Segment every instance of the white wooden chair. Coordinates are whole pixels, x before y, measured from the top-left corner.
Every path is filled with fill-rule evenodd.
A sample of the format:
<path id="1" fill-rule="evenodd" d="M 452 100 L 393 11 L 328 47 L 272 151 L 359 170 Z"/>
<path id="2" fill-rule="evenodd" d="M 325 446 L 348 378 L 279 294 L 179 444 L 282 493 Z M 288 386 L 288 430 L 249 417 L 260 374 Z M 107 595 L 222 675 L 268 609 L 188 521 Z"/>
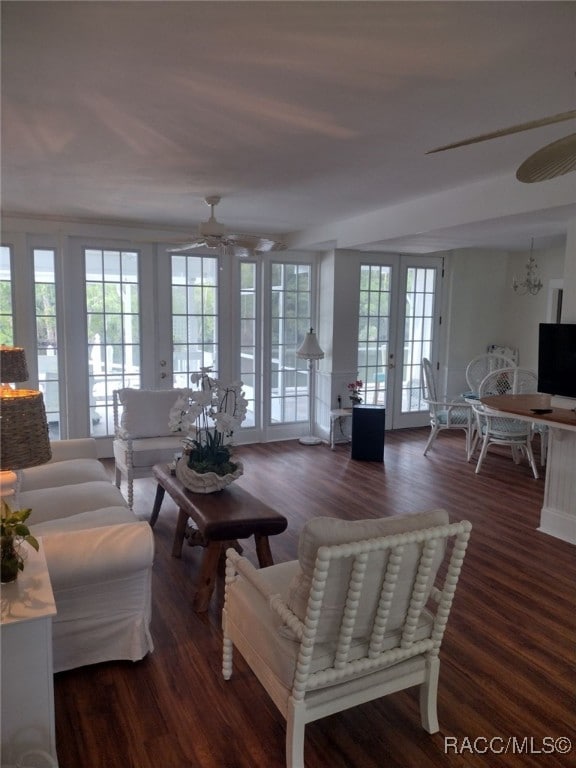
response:
<path id="1" fill-rule="evenodd" d="M 433 734 L 439 730 L 436 705 L 440 663 L 439 654 L 471 528 L 469 521 L 450 524 L 446 511 L 436 510 L 424 513 L 353 522 L 321 517 L 308 521 L 299 539 L 298 560 L 258 570 L 231 548 L 227 552 L 226 587 L 223 614 L 223 678 L 230 680 L 233 668 L 233 647 L 238 649 L 287 722 L 286 741 L 286 768 L 304 768 L 304 733 L 306 723 L 409 687 L 419 686 L 422 728 Z"/>
<path id="2" fill-rule="evenodd" d="M 121 487 L 122 476 L 126 479 L 128 505 L 133 508 L 133 482 L 136 478 L 150 476 L 153 464 L 173 461 L 175 453 L 182 452 L 182 433 L 171 432 L 168 425 L 170 411 L 180 394 L 186 391 L 181 389 L 159 390 L 148 390 L 125 388 L 113 391 L 113 408 L 115 436 L 113 442 L 113 450 L 115 461 L 115 481 L 117 488 Z"/>
<path id="3" fill-rule="evenodd" d="M 440 431 L 450 429 L 464 430 L 466 437 L 466 454 L 469 459 L 472 448 L 474 433 L 474 420 L 472 406 L 464 401 L 448 401 L 439 397 L 437 387 L 436 380 L 431 363 L 427 358 L 423 358 L 421 367 L 423 400 L 427 403 L 429 410 L 431 431 L 424 450 L 424 455 L 426 455 Z"/>
<path id="4" fill-rule="evenodd" d="M 527 457 L 535 478 L 539 476 L 531 445 L 533 434 L 533 427 L 531 423 L 517 419 L 499 416 L 479 404 L 474 406 L 477 422 L 477 433 L 473 443 L 471 456 L 475 451 L 479 440 L 481 440 L 481 449 L 475 472 L 479 473 L 490 445 L 510 446 L 514 462 L 518 464 L 523 454 Z M 488 374 L 479 386 L 479 398 L 493 395 L 525 394 L 537 391 L 537 376 L 533 371 L 515 367 L 497 369 Z"/>

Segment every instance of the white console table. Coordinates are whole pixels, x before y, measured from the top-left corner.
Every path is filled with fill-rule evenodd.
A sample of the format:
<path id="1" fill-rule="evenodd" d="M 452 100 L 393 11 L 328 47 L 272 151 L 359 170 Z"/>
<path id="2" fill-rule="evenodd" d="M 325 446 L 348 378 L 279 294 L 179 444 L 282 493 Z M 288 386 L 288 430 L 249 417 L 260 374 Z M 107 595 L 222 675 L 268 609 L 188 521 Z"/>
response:
<path id="1" fill-rule="evenodd" d="M 0 627 L 1 663 L 1 765 L 14 765 L 21 754 L 29 750 L 45 750 L 56 760 L 52 649 L 52 618 L 56 613 L 55 604 L 41 541 L 39 553 L 29 547 L 24 569 L 15 582 L 1 585 L 1 622 Z"/>
<path id="2" fill-rule="evenodd" d="M 339 442 L 350 442 L 352 438 L 344 433 L 344 425 L 345 421 L 352 418 L 352 408 L 345 409 L 339 408 L 330 411 L 330 446 L 333 451 L 335 448 L 335 444 Z M 336 438 L 336 430 L 338 426 L 340 433 L 340 438 Z"/>
<path id="3" fill-rule="evenodd" d="M 576 545 L 576 413 L 569 409 L 552 407 L 550 395 L 536 394 L 534 395 L 512 395 L 492 396 L 480 399 L 483 405 L 500 413 L 524 420 L 546 425 L 549 431 L 544 500 L 541 511 L 540 526 L 538 530 Z M 546 413 L 535 413 L 533 409 L 550 411 Z"/>

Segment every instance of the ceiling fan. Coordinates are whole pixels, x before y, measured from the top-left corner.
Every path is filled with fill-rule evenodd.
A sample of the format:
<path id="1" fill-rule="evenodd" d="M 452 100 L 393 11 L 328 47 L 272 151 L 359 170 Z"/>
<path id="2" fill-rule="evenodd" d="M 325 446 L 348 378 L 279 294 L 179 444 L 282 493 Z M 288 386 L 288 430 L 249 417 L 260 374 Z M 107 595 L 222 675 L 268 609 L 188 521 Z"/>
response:
<path id="1" fill-rule="evenodd" d="M 205 202 L 212 210 L 208 221 L 199 224 L 197 236 L 189 242 L 170 249 L 173 253 L 186 252 L 198 248 L 219 248 L 221 255 L 232 255 L 242 257 L 247 257 L 271 251 L 285 250 L 286 246 L 282 241 L 266 236 L 244 233 L 230 233 L 226 226 L 216 220 L 214 212 L 215 206 L 220 202 L 221 197 L 217 195 L 205 197 Z"/>
<path id="2" fill-rule="evenodd" d="M 516 173 L 516 177 L 520 182 L 531 183 L 552 179 L 576 170 L 576 132 L 563 138 L 546 145 L 530 156 L 521 164 Z M 436 153 L 509 135 L 576 118 L 576 109 L 547 117 L 520 124 L 429 150 L 426 154 Z"/>

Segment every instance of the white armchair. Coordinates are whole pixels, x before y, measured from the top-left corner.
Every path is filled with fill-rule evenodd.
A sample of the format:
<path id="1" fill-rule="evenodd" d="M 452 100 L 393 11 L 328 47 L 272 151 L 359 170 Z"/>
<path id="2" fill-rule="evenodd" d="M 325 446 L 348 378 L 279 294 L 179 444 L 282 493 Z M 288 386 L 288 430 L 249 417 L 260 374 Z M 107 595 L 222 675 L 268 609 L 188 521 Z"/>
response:
<path id="1" fill-rule="evenodd" d="M 150 476 L 152 467 L 156 463 L 172 461 L 175 453 L 182 450 L 182 434 L 171 432 L 168 426 L 170 410 L 179 396 L 186 391 L 181 389 L 159 390 L 145 390 L 126 388 L 113 391 L 113 405 L 115 436 L 113 443 L 113 449 L 115 461 L 115 484 L 120 489 L 123 476 L 126 480 L 128 505 L 133 508 L 133 482 L 136 478 Z"/>
<path id="2" fill-rule="evenodd" d="M 469 521 L 450 524 L 447 512 L 436 510 L 424 513 L 353 522 L 329 518 L 314 518 L 306 524 L 299 539 L 298 560 L 258 570 L 231 548 L 227 551 L 226 588 L 223 615 L 223 677 L 228 680 L 232 674 L 233 647 L 238 649 L 287 722 L 286 743 L 286 768 L 304 768 L 304 732 L 306 723 L 408 687 L 419 686 L 421 723 L 430 734 L 439 730 L 436 708 L 440 647 L 450 611 L 471 528 Z M 436 579 L 440 568 L 442 579 Z"/>

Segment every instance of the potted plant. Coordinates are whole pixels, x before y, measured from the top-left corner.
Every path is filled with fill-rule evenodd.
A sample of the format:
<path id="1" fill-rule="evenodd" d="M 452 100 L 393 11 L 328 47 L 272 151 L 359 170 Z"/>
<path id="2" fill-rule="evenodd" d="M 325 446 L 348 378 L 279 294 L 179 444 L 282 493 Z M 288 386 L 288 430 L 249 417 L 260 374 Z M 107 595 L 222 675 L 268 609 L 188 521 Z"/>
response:
<path id="1" fill-rule="evenodd" d="M 21 545 L 25 541 L 37 551 L 39 550 L 39 542 L 31 533 L 25 522 L 31 513 L 31 509 L 12 510 L 8 503 L 2 498 L 1 505 L 0 540 L 1 564 L 1 572 L 0 579 L 3 584 L 16 580 L 19 571 L 24 569 L 24 558 Z"/>
<path id="2" fill-rule="evenodd" d="M 362 403 L 361 391 L 363 386 L 363 380 L 356 380 L 356 381 L 349 383 L 347 387 L 350 393 L 349 396 L 351 401 L 353 405 L 360 404 Z"/>
<path id="3" fill-rule="evenodd" d="M 184 485 L 191 490 L 204 493 L 220 490 L 243 473 L 242 463 L 232 456 L 231 438 L 235 429 L 240 426 L 246 415 L 247 403 L 242 391 L 242 381 L 224 385 L 210 375 L 211 367 L 206 367 L 191 375 L 191 383 L 200 385 L 198 389 L 189 390 L 178 398 L 170 412 L 169 425 L 171 431 L 187 433 L 182 442 L 184 446 L 183 457 L 176 465 L 176 474 Z"/>

